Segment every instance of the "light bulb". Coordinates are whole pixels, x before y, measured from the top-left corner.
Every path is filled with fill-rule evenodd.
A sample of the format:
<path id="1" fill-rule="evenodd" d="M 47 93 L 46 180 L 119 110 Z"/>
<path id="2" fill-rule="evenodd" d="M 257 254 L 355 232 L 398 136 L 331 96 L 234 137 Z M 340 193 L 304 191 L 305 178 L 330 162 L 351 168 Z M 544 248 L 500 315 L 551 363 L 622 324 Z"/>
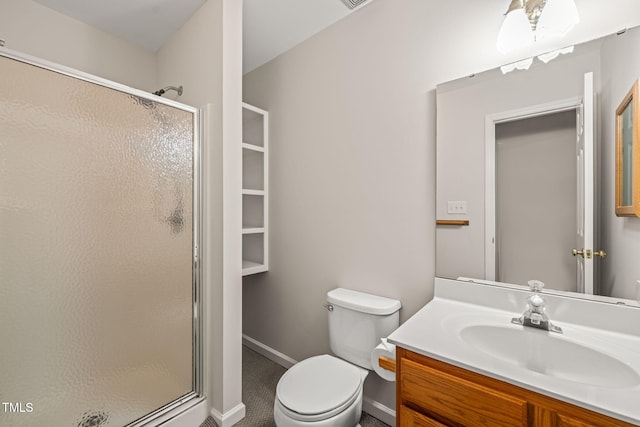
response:
<path id="1" fill-rule="evenodd" d="M 523 8 L 518 8 L 508 12 L 500 30 L 496 46 L 500 52 L 504 54 L 529 45 L 534 42 L 534 34 L 529 21 Z"/>
<path id="2" fill-rule="evenodd" d="M 579 15 L 575 4 L 573 0 L 548 0 L 543 10 L 537 25 L 536 38 L 541 39 L 549 37 L 560 37 L 566 35 L 579 21 Z"/>

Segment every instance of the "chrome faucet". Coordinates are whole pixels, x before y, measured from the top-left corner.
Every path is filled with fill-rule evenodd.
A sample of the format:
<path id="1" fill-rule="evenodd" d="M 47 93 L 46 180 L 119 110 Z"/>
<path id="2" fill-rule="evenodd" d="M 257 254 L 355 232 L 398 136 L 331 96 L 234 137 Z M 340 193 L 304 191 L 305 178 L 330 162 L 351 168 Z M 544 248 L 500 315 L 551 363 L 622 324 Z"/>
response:
<path id="1" fill-rule="evenodd" d="M 562 329 L 559 327 L 552 324 L 545 312 L 545 300 L 540 296 L 544 283 L 537 280 L 530 280 L 528 283 L 532 294 L 527 301 L 527 310 L 519 317 L 512 318 L 512 323 L 513 323 L 558 333 L 562 333 Z"/>

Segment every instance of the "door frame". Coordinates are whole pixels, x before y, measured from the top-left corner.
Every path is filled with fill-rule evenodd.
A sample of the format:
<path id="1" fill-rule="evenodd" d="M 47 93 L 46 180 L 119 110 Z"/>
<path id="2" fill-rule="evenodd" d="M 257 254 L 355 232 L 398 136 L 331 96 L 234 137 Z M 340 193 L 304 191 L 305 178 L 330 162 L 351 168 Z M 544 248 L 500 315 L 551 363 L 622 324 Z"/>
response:
<path id="1" fill-rule="evenodd" d="M 542 104 L 491 114 L 485 116 L 485 240 L 484 258 L 485 262 L 485 280 L 496 281 L 496 178 L 495 180 L 496 134 L 495 129 L 498 124 L 563 112 L 572 110 L 581 111 L 583 104 L 582 97 L 573 97 Z"/>

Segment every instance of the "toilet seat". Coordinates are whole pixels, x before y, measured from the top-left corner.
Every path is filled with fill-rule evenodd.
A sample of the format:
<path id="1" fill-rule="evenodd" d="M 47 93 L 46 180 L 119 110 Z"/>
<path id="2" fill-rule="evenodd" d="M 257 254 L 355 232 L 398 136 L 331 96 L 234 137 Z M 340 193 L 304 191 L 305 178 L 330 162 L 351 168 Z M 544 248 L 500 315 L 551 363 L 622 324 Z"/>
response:
<path id="1" fill-rule="evenodd" d="M 334 416 L 342 412 L 358 400 L 362 392 L 363 378 L 362 369 L 342 360 L 330 355 L 321 355 L 312 357 L 298 363 L 291 368 L 281 377 L 276 390 L 276 395 L 282 411 L 287 417 L 304 422 L 320 421 Z"/>

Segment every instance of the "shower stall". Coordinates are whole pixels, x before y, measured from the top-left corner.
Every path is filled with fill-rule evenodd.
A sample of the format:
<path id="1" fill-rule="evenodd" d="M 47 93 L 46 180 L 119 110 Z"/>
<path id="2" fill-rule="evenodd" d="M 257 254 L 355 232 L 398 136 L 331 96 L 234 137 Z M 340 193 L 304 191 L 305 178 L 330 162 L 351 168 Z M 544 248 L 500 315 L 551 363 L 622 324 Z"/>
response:
<path id="1" fill-rule="evenodd" d="M 199 229 L 199 129 L 197 109 L 0 48 L 0 254 L 0 426 L 32 426 L 109 427 L 147 425 L 180 408 L 202 402 L 201 298 L 198 261 Z"/>

